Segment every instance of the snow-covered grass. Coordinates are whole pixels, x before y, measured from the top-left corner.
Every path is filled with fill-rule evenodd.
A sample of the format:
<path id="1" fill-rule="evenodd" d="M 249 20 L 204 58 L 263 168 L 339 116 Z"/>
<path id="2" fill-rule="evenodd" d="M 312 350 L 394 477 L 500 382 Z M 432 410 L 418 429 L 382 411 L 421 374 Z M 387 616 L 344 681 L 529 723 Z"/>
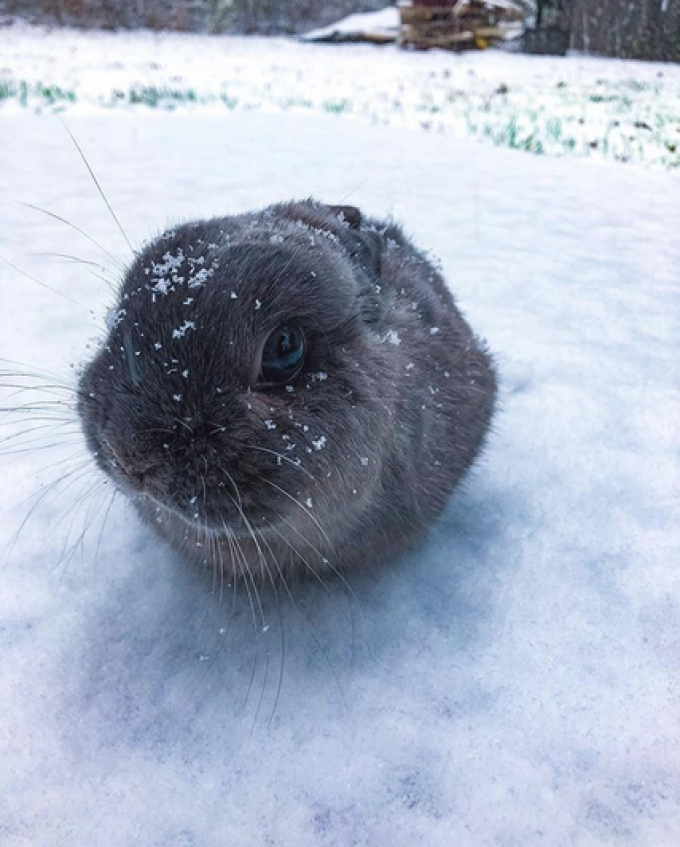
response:
<path id="1" fill-rule="evenodd" d="M 75 472 L 37 506 L 3 564 L 0 586 L 0 841 L 4 847 L 199 847 L 324 846 L 427 847 L 672 847 L 680 830 L 680 534 L 676 517 L 679 453 L 677 360 L 680 179 L 671 173 L 543 158 L 456 142 L 449 137 L 319 116 L 262 113 L 134 110 L 87 114 L 76 107 L 67 119 L 134 244 L 176 219 L 240 211 L 296 195 L 356 203 L 375 215 L 392 213 L 440 260 L 463 309 L 496 353 L 502 377 L 501 404 L 488 450 L 429 540 L 379 571 L 350 578 L 353 596 L 340 583 L 296 588 L 294 599 L 268 594 L 254 623 L 246 596 L 210 594 L 211 581 L 179 561 L 102 488 L 79 500 L 93 480 L 77 431 L 47 417 L 26 452 L 10 455 L 3 441 L 0 495 L 0 549 L 7 549 L 33 500 L 64 472 Z M 105 283 L 82 266 L 38 254 L 61 253 L 116 266 L 92 244 L 54 218 L 1 201 L 0 254 L 65 296 L 58 296 L 0 263 L 2 356 L 69 378 L 99 327 L 110 296 Z M 82 227 L 120 261 L 130 256 L 62 125 L 48 116 L 10 109 L 2 114 L 1 193 L 44 207 Z M 30 426 L 30 413 L 2 418 L 3 439 Z"/>
<path id="2" fill-rule="evenodd" d="M 139 107 L 210 109 L 324 112 L 371 122 L 413 127 L 540 154 L 635 162 L 670 168 L 680 167 L 680 66 L 577 57 L 568 58 L 532 57 L 490 51 L 457 55 L 435 51 L 417 55 L 391 46 L 320 46 L 279 39 L 208 37 L 193 35 L 137 33 L 118 34 L 53 31 L 17 26 L 0 30 L 0 104 L 40 110 Z"/>

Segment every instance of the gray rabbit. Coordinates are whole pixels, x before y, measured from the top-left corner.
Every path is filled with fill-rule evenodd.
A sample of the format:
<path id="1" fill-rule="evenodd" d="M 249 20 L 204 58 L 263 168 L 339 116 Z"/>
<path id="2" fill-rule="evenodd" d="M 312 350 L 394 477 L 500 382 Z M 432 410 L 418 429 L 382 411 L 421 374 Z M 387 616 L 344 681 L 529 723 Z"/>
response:
<path id="1" fill-rule="evenodd" d="M 259 212 L 184 224 L 163 234 L 139 254 L 125 276 L 105 344 L 83 371 L 79 386 L 79 412 L 87 442 L 99 465 L 132 500 L 143 519 L 174 547 L 218 570 L 228 581 L 240 575 L 263 582 L 367 566 L 397 550 L 432 523 L 482 447 L 494 408 L 496 380 L 491 358 L 460 314 L 437 268 L 392 224 L 364 218 L 356 207 L 327 206 L 311 201 L 277 204 Z"/>

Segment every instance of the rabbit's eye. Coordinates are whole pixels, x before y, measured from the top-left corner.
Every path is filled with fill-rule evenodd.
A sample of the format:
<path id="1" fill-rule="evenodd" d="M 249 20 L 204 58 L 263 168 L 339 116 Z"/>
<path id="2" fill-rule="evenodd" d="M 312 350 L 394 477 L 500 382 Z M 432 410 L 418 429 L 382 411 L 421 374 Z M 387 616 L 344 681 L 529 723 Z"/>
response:
<path id="1" fill-rule="evenodd" d="M 304 363 L 306 348 L 306 340 L 302 329 L 294 324 L 280 326 L 269 336 L 263 351 L 261 371 L 262 380 L 267 383 L 281 383 L 289 381 L 299 373 Z"/>

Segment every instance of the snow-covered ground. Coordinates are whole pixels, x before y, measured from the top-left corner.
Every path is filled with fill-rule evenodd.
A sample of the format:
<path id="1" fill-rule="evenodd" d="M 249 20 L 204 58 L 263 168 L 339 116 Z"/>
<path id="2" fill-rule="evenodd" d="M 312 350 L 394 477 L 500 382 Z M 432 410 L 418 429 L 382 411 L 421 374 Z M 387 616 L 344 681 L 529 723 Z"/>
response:
<path id="1" fill-rule="evenodd" d="M 322 116 L 244 111 L 86 111 L 83 107 L 66 118 L 134 243 L 178 219 L 239 211 L 293 196 L 356 203 L 375 215 L 392 214 L 439 257 L 467 316 L 496 352 L 502 376 L 502 401 L 488 450 L 430 538 L 412 552 L 350 585 L 301 586 L 291 599 L 266 594 L 256 628 L 245 596 L 210 594 L 210 581 L 173 557 L 106 488 L 80 499 L 97 477 L 89 468 L 76 426 L 63 421 L 61 404 L 3 417 L 1 437 L 45 425 L 2 445 L 0 624 L 0 843 L 5 847 L 258 847 L 262 845 L 408 847 L 545 847 L 612 845 L 673 847 L 680 832 L 680 593 L 678 504 L 678 269 L 680 265 L 680 178 L 667 172 L 539 157 L 453 141 L 451 137 Z M 0 255 L 64 295 L 60 297 L 0 262 L 0 355 L 22 363 L 7 370 L 43 369 L 68 381 L 99 327 L 109 296 L 106 285 L 86 267 L 40 253 L 62 253 L 115 265 L 84 238 L 55 219 L 2 200 L 0 204 Z M 49 209 L 85 230 L 121 261 L 127 250 L 63 127 L 51 116 L 9 109 L 1 113 L 0 193 Z M 468 59 L 393 55 L 387 63 L 415 62 L 468 67 Z M 103 39 L 98 69 L 114 59 L 114 40 Z M 72 470 L 33 510 L 30 497 Z M 589 63 L 563 63 L 565 79 L 577 74 Z M 5 389 L 4 405 L 34 399 Z M 476 74 L 497 67 L 480 55 Z M 41 57 L 46 68 L 54 41 L 47 40 Z M 4 383 L 29 384 L 27 377 L 3 378 Z M 62 399 L 58 389 L 37 399 Z"/>
<path id="2" fill-rule="evenodd" d="M 439 51 L 412 53 L 394 47 L 310 45 L 283 39 L 211 37 L 168 33 L 92 33 L 63 30 L 50 31 L 18 25 L 0 30 L 0 106 L 37 109 L 156 108 L 251 111 L 324 112 L 371 122 L 408 126 L 541 154 L 634 162 L 669 168 L 680 168 L 680 66 L 579 57 L 561 58 L 524 56 L 492 51 L 456 55 Z"/>

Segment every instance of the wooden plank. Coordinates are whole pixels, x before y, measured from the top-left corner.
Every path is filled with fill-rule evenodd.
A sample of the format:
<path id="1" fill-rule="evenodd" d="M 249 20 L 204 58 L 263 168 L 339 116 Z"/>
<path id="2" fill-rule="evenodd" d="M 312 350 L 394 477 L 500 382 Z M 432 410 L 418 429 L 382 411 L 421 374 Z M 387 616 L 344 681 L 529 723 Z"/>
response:
<path id="1" fill-rule="evenodd" d="M 504 35 L 502 24 L 514 22 L 521 18 L 521 13 L 511 7 L 504 7 L 487 3 L 482 0 L 459 0 L 455 3 L 447 5 L 432 2 L 426 5 L 400 5 L 401 34 L 399 40 L 401 44 L 422 49 L 437 47 L 448 49 L 464 49 L 475 46 L 482 48 L 502 39 Z"/>
<path id="2" fill-rule="evenodd" d="M 500 21 L 514 21 L 521 20 L 523 16 L 521 10 L 496 6 L 489 7 L 480 2 L 468 2 L 454 6 L 423 6 L 403 5 L 399 6 L 400 19 L 403 24 L 412 24 L 437 20 L 470 19 L 480 17 L 485 19 L 492 25 Z"/>
<path id="3" fill-rule="evenodd" d="M 403 43 L 414 44 L 425 46 L 435 46 L 456 45 L 468 42 L 474 44 L 475 37 L 474 32 L 470 30 L 464 30 L 457 32 L 453 32 L 449 30 L 444 31 L 424 32 L 419 28 L 415 30 L 409 27 L 404 29 L 401 35 L 401 39 Z"/>

